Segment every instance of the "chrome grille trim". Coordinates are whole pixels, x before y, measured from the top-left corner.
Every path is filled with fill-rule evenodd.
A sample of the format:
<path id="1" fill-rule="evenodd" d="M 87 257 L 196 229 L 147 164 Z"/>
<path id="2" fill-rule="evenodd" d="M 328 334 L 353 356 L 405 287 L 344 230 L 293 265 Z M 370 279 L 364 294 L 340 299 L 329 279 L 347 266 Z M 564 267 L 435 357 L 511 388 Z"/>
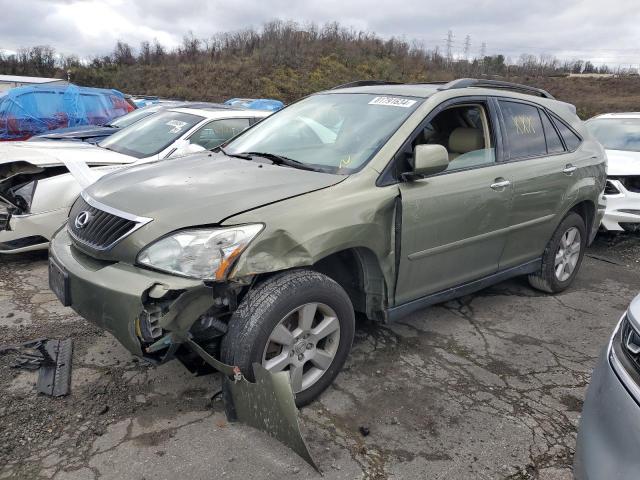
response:
<path id="1" fill-rule="evenodd" d="M 86 235 L 81 236 L 74 231 L 73 224 L 75 220 L 75 215 L 71 215 L 74 209 L 75 205 L 72 207 L 67 225 L 67 230 L 74 241 L 86 248 L 96 251 L 105 251 L 110 249 L 119 242 L 153 220 L 150 218 L 134 215 L 114 208 L 104 204 L 94 199 L 83 191 L 80 196 L 86 204 L 93 209 L 94 219 L 88 227 L 86 231 Z"/>

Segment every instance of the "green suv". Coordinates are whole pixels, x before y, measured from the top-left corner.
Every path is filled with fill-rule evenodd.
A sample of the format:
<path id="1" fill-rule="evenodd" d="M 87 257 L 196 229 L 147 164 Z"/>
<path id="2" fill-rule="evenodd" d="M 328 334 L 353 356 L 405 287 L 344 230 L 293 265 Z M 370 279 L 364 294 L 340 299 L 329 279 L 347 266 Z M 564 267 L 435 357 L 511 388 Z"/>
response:
<path id="1" fill-rule="evenodd" d="M 382 82 L 357 82 L 308 96 L 255 125 L 216 150 L 113 172 L 83 192 L 71 209 L 69 221 L 50 243 L 50 285 L 64 304 L 111 333 L 131 352 L 160 363 L 177 357 L 194 372 L 206 369 L 201 351 L 241 370 L 252 379 L 251 365 L 258 362 L 271 372 L 288 371 L 298 406 L 310 402 L 330 384 L 344 364 L 352 344 L 356 314 L 383 323 L 517 275 L 528 275 L 532 287 L 554 294 L 570 286 L 579 269 L 586 245 L 593 239 L 603 214 L 606 158 L 602 147 L 586 130 L 572 106 L 556 100 L 543 90 L 504 82 L 463 79 L 444 84 L 390 84 Z"/>

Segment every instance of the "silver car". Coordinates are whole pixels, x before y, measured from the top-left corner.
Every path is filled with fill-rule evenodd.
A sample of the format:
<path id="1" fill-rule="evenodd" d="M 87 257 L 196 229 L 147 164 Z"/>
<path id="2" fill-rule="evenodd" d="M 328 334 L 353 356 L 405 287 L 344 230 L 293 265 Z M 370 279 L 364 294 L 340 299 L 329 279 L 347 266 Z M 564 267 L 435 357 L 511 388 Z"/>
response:
<path id="1" fill-rule="evenodd" d="M 580 480 L 636 480 L 640 478 L 640 294 L 632 302 L 627 312 L 623 315 L 597 365 L 594 371 L 591 384 L 586 395 L 577 442 L 574 469 L 575 479 Z"/>

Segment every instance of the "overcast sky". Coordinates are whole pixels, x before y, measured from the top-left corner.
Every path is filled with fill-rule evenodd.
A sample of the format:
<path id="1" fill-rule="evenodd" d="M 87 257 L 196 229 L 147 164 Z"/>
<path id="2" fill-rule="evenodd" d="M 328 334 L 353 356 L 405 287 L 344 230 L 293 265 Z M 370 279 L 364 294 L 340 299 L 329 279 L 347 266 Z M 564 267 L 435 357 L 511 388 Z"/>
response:
<path id="1" fill-rule="evenodd" d="M 177 45 L 187 32 L 192 31 L 196 37 L 207 38 L 218 32 L 250 27 L 259 28 L 262 23 L 275 19 L 322 23 L 335 20 L 346 26 L 374 32 L 384 37 L 397 36 L 422 42 L 427 48 L 444 47 L 448 29 L 454 32 L 454 54 L 462 54 L 466 34 L 471 36 L 471 56 L 477 56 L 484 41 L 487 46 L 487 54 L 502 53 L 515 59 L 520 53 L 551 54 L 563 59 L 581 58 L 615 66 L 640 65 L 640 6 L 636 0 L 499 0 L 470 1 L 394 0 L 201 0 L 0 0 L 0 49 L 14 51 L 19 47 L 46 44 L 55 47 L 58 52 L 86 57 L 110 52 L 116 40 L 121 39 L 137 47 L 141 41 L 157 39 L 169 47 Z"/>

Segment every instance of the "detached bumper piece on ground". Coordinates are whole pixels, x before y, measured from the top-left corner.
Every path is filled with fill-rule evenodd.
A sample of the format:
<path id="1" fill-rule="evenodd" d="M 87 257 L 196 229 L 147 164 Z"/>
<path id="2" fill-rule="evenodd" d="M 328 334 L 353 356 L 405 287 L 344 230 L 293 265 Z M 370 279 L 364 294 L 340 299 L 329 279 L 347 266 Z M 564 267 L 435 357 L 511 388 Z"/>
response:
<path id="1" fill-rule="evenodd" d="M 72 354 L 73 348 L 72 339 L 57 340 L 37 339 L 15 346 L 0 347 L 0 355 L 10 353 L 17 353 L 18 357 L 10 367 L 31 370 L 40 370 L 36 386 L 39 393 L 54 397 L 67 396 L 70 392 L 70 388 L 72 364 Z"/>
<path id="2" fill-rule="evenodd" d="M 169 347 L 169 351 L 175 351 L 182 342 L 215 370 L 223 374 L 223 397 L 225 404 L 225 410 L 228 421 L 233 422 L 238 421 L 252 427 L 265 432 L 291 449 L 320 473 L 320 470 L 312 456 L 300 430 L 297 410 L 289 377 L 286 372 L 271 373 L 256 362 L 253 367 L 256 383 L 248 382 L 237 366 L 228 365 L 214 358 L 192 339 L 183 339 L 174 334 L 169 334 L 150 347 L 148 351 Z"/>

